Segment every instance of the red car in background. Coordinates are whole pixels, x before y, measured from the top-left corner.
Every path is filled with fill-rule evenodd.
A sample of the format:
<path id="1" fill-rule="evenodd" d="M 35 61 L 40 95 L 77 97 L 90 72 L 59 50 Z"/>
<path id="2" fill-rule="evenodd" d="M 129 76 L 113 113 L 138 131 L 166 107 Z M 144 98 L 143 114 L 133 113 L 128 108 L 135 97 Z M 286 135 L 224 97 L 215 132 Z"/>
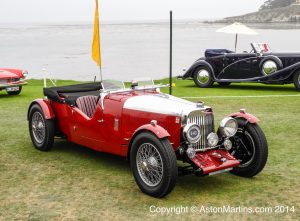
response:
<path id="1" fill-rule="evenodd" d="M 29 72 L 18 69 L 14 69 L 0 68 L 0 91 L 2 90 L 6 90 L 6 92 L 10 95 L 16 95 L 20 94 L 21 90 L 22 90 L 22 86 L 27 84 L 25 81 L 26 76 L 27 78 L 28 73 Z"/>

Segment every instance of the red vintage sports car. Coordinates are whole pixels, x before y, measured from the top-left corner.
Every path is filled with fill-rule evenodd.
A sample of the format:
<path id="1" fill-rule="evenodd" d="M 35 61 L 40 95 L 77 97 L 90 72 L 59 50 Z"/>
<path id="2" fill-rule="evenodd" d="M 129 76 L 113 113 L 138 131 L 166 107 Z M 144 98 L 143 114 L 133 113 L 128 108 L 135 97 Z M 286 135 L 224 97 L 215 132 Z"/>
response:
<path id="1" fill-rule="evenodd" d="M 50 150 L 56 137 L 62 137 L 70 141 L 98 151 L 119 155 L 128 158 L 136 183 L 144 193 L 157 197 L 162 197 L 170 193 L 175 186 L 178 174 L 189 174 L 193 173 L 200 176 L 211 175 L 228 171 L 239 176 L 252 177 L 259 173 L 265 166 L 268 154 L 268 145 L 264 134 L 257 123 L 257 118 L 242 109 L 238 112 L 226 116 L 220 123 L 216 133 L 214 127 L 214 115 L 211 107 L 205 106 L 202 102 L 194 103 L 159 92 L 162 86 L 134 84 L 127 90 L 122 83 L 113 82 L 102 82 L 60 87 L 44 88 L 44 94 L 47 98 L 34 100 L 31 104 L 28 111 L 29 131 L 33 144 L 38 150 L 45 151 Z M 177 160 L 185 162 L 178 167 Z"/>
<path id="2" fill-rule="evenodd" d="M 16 95 L 20 94 L 23 85 L 27 84 L 25 81 L 26 76 L 27 78 L 28 72 L 26 71 L 21 70 L 17 69 L 14 69 L 0 68 L 0 91 L 2 90 L 6 90 L 6 92 L 10 95 Z"/>

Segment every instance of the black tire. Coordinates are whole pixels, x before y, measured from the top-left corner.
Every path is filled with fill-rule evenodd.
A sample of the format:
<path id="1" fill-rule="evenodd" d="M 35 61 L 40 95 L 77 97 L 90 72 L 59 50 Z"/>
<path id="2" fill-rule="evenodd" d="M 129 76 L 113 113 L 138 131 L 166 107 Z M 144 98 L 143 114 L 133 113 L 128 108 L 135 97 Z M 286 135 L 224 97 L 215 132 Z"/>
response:
<path id="1" fill-rule="evenodd" d="M 45 119 L 44 114 L 41 108 L 38 104 L 34 104 L 31 108 L 29 112 L 29 131 L 32 142 L 36 149 L 43 151 L 47 151 L 51 149 L 53 145 L 54 139 L 55 129 L 55 125 L 53 120 L 49 120 Z M 40 132 L 38 133 L 36 128 L 38 124 L 39 129 L 45 128 L 44 132 Z M 37 117 L 41 120 L 39 121 L 32 122 L 34 121 L 33 117 Z M 41 122 L 41 124 L 45 124 L 44 125 L 40 127 L 40 123 L 36 123 L 37 122 Z"/>
<path id="2" fill-rule="evenodd" d="M 230 82 L 219 82 L 217 83 L 221 86 L 228 86 L 232 83 Z"/>
<path id="3" fill-rule="evenodd" d="M 298 71 L 294 76 L 293 80 L 296 90 L 300 91 L 300 71 Z"/>
<path id="4" fill-rule="evenodd" d="M 196 85 L 201 88 L 208 88 L 212 86 L 214 82 L 213 77 L 211 72 L 208 68 L 204 66 L 199 66 L 201 67 L 196 68 L 195 73 L 194 71 L 193 79 Z M 201 73 L 203 73 L 205 77 L 202 77 L 203 81 L 201 81 L 201 79 L 199 75 Z"/>
<path id="5" fill-rule="evenodd" d="M 153 133 L 144 132 L 136 136 L 133 142 L 130 153 L 130 163 L 131 167 L 135 180 L 141 191 L 149 195 L 154 197 L 161 198 L 165 196 L 171 192 L 175 186 L 177 180 L 178 174 L 177 161 L 175 153 L 168 139 L 166 138 L 162 139 L 158 139 Z M 158 181 L 156 185 L 152 186 L 147 184 L 147 179 L 143 178 L 141 174 L 150 174 L 148 168 L 155 168 L 150 162 L 150 158 L 145 159 L 142 163 L 140 160 L 140 165 L 144 165 L 144 162 L 147 162 L 144 169 L 137 165 L 137 157 L 139 157 L 138 152 L 142 151 L 142 147 L 143 148 L 151 149 L 149 147 L 144 145 L 152 145 L 151 148 L 155 147 L 159 154 L 155 156 L 159 156 L 162 162 L 156 161 L 162 164 L 161 175 L 155 174 L 162 178 Z"/>
<path id="6" fill-rule="evenodd" d="M 10 95 L 19 95 L 20 94 L 22 90 L 22 86 L 17 87 L 20 89 L 17 91 L 5 91 Z"/>
<path id="7" fill-rule="evenodd" d="M 231 153 L 234 156 L 239 160 L 241 160 L 241 165 L 235 168 L 230 172 L 236 175 L 244 177 L 252 177 L 256 175 L 263 170 L 266 164 L 268 156 L 268 146 L 266 138 L 263 132 L 259 126 L 256 124 L 247 123 L 244 127 L 245 121 L 238 119 L 239 127 L 237 134 L 233 137 L 234 141 L 234 146 L 239 146 L 236 150 L 233 149 Z M 247 147 L 247 152 L 245 148 L 245 147 Z M 238 141 L 241 140 L 242 142 Z M 239 143 L 239 145 L 236 144 Z M 235 153 L 232 152 L 235 151 Z"/>

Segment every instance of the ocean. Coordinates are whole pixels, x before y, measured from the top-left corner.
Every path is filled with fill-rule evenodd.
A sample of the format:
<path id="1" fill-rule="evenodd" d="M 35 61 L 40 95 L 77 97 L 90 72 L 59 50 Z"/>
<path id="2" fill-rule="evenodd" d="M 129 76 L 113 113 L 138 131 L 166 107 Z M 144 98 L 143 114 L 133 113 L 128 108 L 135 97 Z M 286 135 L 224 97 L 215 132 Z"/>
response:
<path id="1" fill-rule="evenodd" d="M 96 75 L 99 80 L 99 69 L 91 58 L 91 46 L 93 35 L 93 24 L 84 23 L 72 24 L 39 24 L 0 24 L 0 67 L 25 69 L 29 71 L 29 78 L 43 78 L 42 68 L 46 68 L 47 75 L 54 79 L 70 79 L 84 81 L 92 81 Z M 116 79 L 129 81 L 136 78 L 145 77 L 155 79 L 160 79 L 168 76 L 169 72 L 169 24 L 165 22 L 139 23 L 129 24 L 101 24 L 101 47 L 104 79 Z M 216 29 L 221 28 L 225 24 L 210 24 L 194 21 L 182 21 L 174 23 L 173 71 L 174 77 L 182 73 L 182 68 L 187 68 L 198 58 L 203 56 L 206 49 L 211 48 L 223 48 L 234 50 L 235 35 L 217 33 Z M 273 51 L 280 52 L 300 52 L 300 24 L 251 24 L 250 27 L 255 29 L 260 34 L 255 36 L 240 35 L 238 39 L 238 51 L 250 51 L 250 42 L 257 42 L 268 43 Z"/>

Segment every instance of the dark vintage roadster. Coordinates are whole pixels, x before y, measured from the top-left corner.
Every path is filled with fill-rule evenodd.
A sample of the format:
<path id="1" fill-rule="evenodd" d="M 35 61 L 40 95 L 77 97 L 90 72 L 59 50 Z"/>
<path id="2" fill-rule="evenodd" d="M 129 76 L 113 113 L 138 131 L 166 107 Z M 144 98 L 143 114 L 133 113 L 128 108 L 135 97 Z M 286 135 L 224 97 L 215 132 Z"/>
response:
<path id="1" fill-rule="evenodd" d="M 268 44 L 263 44 L 251 43 L 252 50 L 250 52 L 236 53 L 232 51 L 224 49 L 209 49 L 205 51 L 205 57 L 196 60 L 192 66 L 185 72 L 183 76 L 179 76 L 178 78 L 187 79 L 193 79 L 196 85 L 202 88 L 211 87 L 215 81 L 222 86 L 230 85 L 228 84 L 235 82 L 256 82 L 268 84 L 287 84 L 294 83 L 297 90 L 300 90 L 300 53 L 272 53 L 269 48 Z"/>

